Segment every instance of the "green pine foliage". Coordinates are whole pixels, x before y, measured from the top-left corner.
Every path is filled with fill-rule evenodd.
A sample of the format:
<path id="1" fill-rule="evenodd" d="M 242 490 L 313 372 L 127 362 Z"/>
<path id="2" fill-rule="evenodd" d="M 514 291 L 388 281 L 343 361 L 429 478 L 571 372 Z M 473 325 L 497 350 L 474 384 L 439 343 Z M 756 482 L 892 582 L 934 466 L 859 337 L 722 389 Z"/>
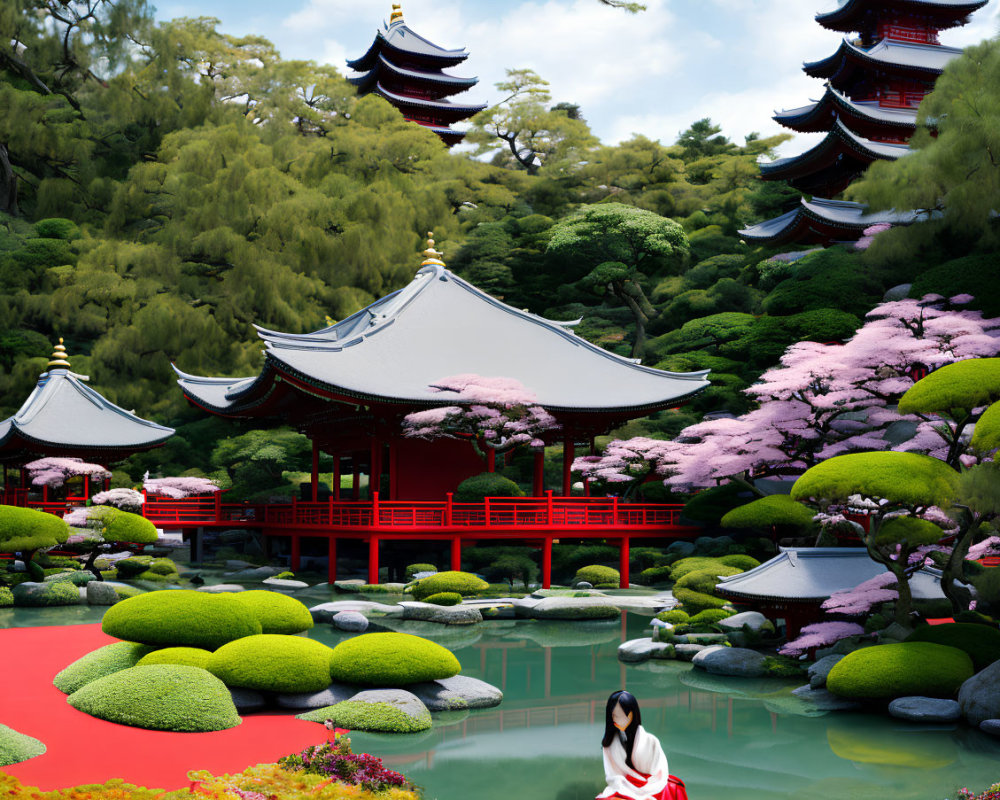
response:
<path id="1" fill-rule="evenodd" d="M 409 684 L 451 677 L 459 673 L 461 665 L 452 653 L 434 642 L 409 634 L 390 632 L 357 635 L 340 643 L 334 648 L 329 660 L 330 677 L 335 681 L 378 687 L 404 687 Z"/>

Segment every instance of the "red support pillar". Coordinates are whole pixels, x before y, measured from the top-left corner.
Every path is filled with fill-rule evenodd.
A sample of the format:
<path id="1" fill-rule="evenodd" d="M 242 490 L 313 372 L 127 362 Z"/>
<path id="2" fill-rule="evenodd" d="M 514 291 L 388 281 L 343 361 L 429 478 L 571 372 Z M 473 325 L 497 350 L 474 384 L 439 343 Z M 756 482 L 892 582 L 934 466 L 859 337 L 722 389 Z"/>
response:
<path id="1" fill-rule="evenodd" d="M 382 442 L 373 438 L 371 445 L 370 452 L 369 481 L 369 498 L 374 498 L 374 493 L 380 491 L 380 482 L 382 470 Z"/>
<path id="2" fill-rule="evenodd" d="M 630 550 L 630 542 L 629 537 L 623 537 L 621 541 L 620 550 L 620 588 L 625 589 L 629 588 L 630 576 L 629 572 Z"/>
<path id="3" fill-rule="evenodd" d="M 533 452 L 534 461 L 533 466 L 533 495 L 540 498 L 544 493 L 544 449 L 541 448 Z"/>
<path id="4" fill-rule="evenodd" d="M 312 442 L 312 457 L 311 480 L 311 501 L 315 503 L 318 499 L 319 467 L 319 448 L 317 443 L 314 439 Z"/>
<path id="5" fill-rule="evenodd" d="M 450 567 L 452 571 L 461 571 L 461 540 L 460 536 L 456 535 L 451 540 L 451 565 Z"/>
<path id="6" fill-rule="evenodd" d="M 340 501 L 341 467 L 340 453 L 333 453 L 333 471 L 331 485 L 331 496 L 334 501 Z"/>
<path id="7" fill-rule="evenodd" d="M 551 588 L 552 543 L 552 538 L 546 534 L 542 546 L 542 588 L 547 589 Z"/>
<path id="8" fill-rule="evenodd" d="M 487 472 L 492 473 L 496 472 L 496 450 L 487 446 L 486 458 L 487 464 Z"/>
<path id="9" fill-rule="evenodd" d="M 43 503 L 49 503 L 49 484 L 44 484 L 43 487 L 42 497 Z"/>
<path id="10" fill-rule="evenodd" d="M 370 536 L 369 542 L 368 584 L 377 584 L 379 579 L 379 538 L 376 536 Z"/>
<path id="11" fill-rule="evenodd" d="M 301 560 L 300 549 L 301 542 L 300 540 L 300 535 L 294 534 L 290 536 L 291 542 L 290 567 L 292 572 L 299 572 Z"/>
<path id="12" fill-rule="evenodd" d="M 89 475 L 84 475 L 83 492 L 83 496 L 85 500 L 90 498 L 90 484 Z"/>
<path id="13" fill-rule="evenodd" d="M 572 491 L 572 482 L 571 469 L 575 454 L 575 446 L 573 440 L 567 437 L 564 441 L 563 468 L 562 494 L 567 497 L 571 495 Z"/>
<path id="14" fill-rule="evenodd" d="M 356 453 L 352 455 L 352 467 L 353 471 L 352 482 L 352 500 L 356 501 L 360 499 L 360 464 Z"/>
<path id="15" fill-rule="evenodd" d="M 335 536 L 331 535 L 328 540 L 328 583 L 333 584 L 337 579 L 337 541 Z"/>

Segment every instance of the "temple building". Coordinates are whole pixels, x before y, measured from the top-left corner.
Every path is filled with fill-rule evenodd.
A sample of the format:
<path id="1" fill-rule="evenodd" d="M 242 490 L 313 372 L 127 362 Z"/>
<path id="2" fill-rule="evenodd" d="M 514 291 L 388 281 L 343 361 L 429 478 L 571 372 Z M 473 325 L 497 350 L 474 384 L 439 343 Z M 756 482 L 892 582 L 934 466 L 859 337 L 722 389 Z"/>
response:
<path id="1" fill-rule="evenodd" d="M 835 10 L 817 15 L 816 20 L 823 27 L 848 34 L 832 56 L 803 65 L 807 75 L 824 80 L 823 97 L 802 107 L 777 112 L 773 119 L 795 132 L 826 132 L 826 137 L 803 154 L 760 165 L 762 180 L 784 180 L 809 197 L 784 215 L 739 232 L 750 243 L 769 245 L 793 243 L 818 244 L 857 240 L 865 228 L 879 221 L 905 225 L 921 217 L 913 213 L 870 215 L 862 204 L 824 200 L 840 194 L 876 160 L 894 161 L 909 152 L 908 142 L 916 128 L 917 108 L 949 61 L 961 54 L 961 49 L 940 45 L 939 31 L 967 24 L 970 14 L 986 5 L 989 0 L 840 0 Z"/>
<path id="2" fill-rule="evenodd" d="M 400 111 L 407 120 L 415 122 L 435 132 L 449 147 L 461 141 L 465 133 L 451 129 L 451 125 L 466 119 L 485 108 L 486 104 L 464 104 L 446 99 L 474 86 L 479 79 L 459 77 L 442 71 L 460 64 L 469 56 L 465 49 L 447 50 L 416 34 L 405 22 L 399 4 L 394 4 L 389 22 L 383 24 L 367 52 L 359 58 L 346 62 L 358 74 L 347 79 L 358 88 L 359 95 L 377 93 Z"/>

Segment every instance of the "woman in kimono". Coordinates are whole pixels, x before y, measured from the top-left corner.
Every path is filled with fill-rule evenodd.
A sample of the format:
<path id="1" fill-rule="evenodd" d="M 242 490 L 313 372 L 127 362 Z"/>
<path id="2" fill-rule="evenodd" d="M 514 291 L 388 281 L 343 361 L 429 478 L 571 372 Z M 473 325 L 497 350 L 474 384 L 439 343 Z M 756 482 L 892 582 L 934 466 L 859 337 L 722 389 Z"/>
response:
<path id="1" fill-rule="evenodd" d="M 607 786 L 605 790 L 597 796 L 597 800 L 659 800 L 667 787 L 669 780 L 668 763 L 657 738 L 643 729 L 637 699 L 625 690 L 612 693 L 607 703 L 605 733 L 602 741 L 604 766 Z"/>

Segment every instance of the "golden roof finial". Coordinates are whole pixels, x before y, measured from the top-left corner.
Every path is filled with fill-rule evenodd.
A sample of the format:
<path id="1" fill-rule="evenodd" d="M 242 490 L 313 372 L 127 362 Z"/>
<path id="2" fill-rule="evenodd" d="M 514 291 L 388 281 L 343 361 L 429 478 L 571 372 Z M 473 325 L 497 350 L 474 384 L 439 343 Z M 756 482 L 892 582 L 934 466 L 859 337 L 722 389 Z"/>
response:
<path id="1" fill-rule="evenodd" d="M 435 266 L 446 267 L 442 259 L 443 254 L 434 248 L 435 242 L 433 238 L 433 232 L 428 232 L 427 249 L 422 254 L 425 258 L 420 267 L 431 266 Z"/>
<path id="2" fill-rule="evenodd" d="M 70 366 L 65 348 L 63 344 L 64 339 L 60 336 L 58 343 L 55 347 L 48 363 L 48 367 L 58 367 L 69 368 Z"/>
<path id="3" fill-rule="evenodd" d="M 392 10 L 390 18 L 390 24 L 403 20 L 403 13 L 400 4 L 392 4 Z"/>

